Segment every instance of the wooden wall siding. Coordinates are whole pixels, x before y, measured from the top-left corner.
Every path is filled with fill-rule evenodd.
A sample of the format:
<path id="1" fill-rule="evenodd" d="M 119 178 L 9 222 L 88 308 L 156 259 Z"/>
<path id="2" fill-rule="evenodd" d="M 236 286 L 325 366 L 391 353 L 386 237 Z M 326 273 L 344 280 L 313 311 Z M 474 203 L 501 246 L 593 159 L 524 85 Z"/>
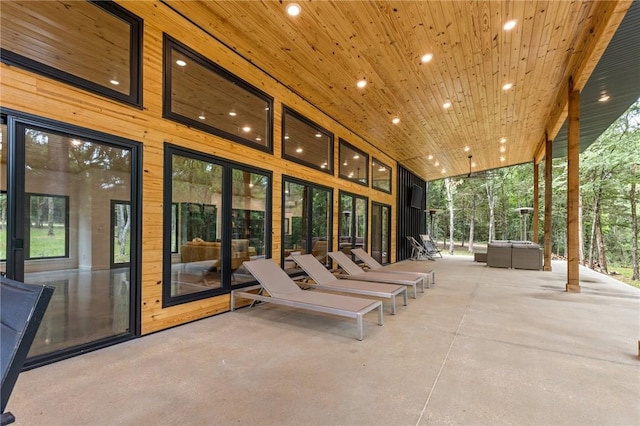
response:
<path id="1" fill-rule="evenodd" d="M 411 197 L 411 191 L 414 184 L 423 188 L 423 197 L 422 202 L 424 207 L 427 196 L 426 190 L 427 188 L 426 182 L 401 165 L 397 165 L 397 203 L 396 208 L 397 222 L 397 226 L 396 230 L 397 238 L 396 242 L 397 246 L 396 253 L 397 260 L 402 260 L 410 258 L 412 251 L 410 243 L 406 240 L 405 236 L 412 236 L 419 240 L 419 234 L 426 234 L 426 213 L 424 208 L 420 209 L 410 207 Z"/>
<path id="2" fill-rule="evenodd" d="M 338 139 L 342 137 L 358 148 L 392 166 L 396 164 L 394 159 L 382 151 L 378 150 L 306 101 L 271 78 L 205 33 L 195 28 L 163 3 L 129 1 L 119 3 L 133 13 L 144 19 L 143 54 L 144 108 L 140 110 L 0 62 L 2 106 L 8 108 L 119 136 L 143 143 L 143 183 L 142 276 L 141 291 L 142 333 L 146 334 L 221 312 L 229 310 L 229 295 L 184 304 L 162 309 L 163 147 L 164 141 L 244 164 L 256 165 L 273 171 L 273 257 L 279 262 L 281 243 L 281 191 L 283 174 L 334 188 L 334 241 L 337 241 L 338 189 L 361 194 L 370 200 L 395 206 L 395 193 L 389 194 L 369 188 L 282 159 L 280 143 L 275 143 L 273 155 L 190 128 L 162 117 L 162 47 L 163 31 L 209 58 L 228 70 L 274 97 L 274 141 L 280 141 L 282 104 L 287 105 L 335 134 L 335 154 L 338 153 Z M 392 208 L 392 230 L 396 225 L 395 208 Z M 334 154 L 334 170 L 338 168 L 338 157 Z M 395 183 L 397 172 L 394 166 L 392 179 Z M 391 254 L 395 249 L 395 238 L 392 238 Z"/>
<path id="3" fill-rule="evenodd" d="M 339 117 L 345 125 L 398 160 L 409 170 L 426 180 L 441 179 L 443 166 L 448 176 L 467 173 L 468 163 L 464 146 L 470 146 L 478 171 L 531 161 L 546 129 L 553 139 L 566 116 L 566 82 L 571 75 L 581 89 L 629 6 L 631 1 L 391 1 L 299 1 L 303 12 L 293 20 L 285 14 L 286 1 L 175 1 L 167 2 L 221 40 L 334 117 Z M 504 136 L 509 140 L 505 162 L 500 162 L 499 139 Z M 503 23 L 511 19 L 517 20 L 517 27 L 509 33 L 502 30 Z M 429 64 L 420 64 L 420 57 L 430 51 L 435 57 Z M 364 77 L 369 83 L 364 91 L 356 89 L 355 82 Z M 507 93 L 501 89 L 508 81 L 515 87 Z M 390 123 L 395 114 L 403 120 L 396 126 Z M 454 106 L 446 111 L 442 106 L 448 99 Z"/>

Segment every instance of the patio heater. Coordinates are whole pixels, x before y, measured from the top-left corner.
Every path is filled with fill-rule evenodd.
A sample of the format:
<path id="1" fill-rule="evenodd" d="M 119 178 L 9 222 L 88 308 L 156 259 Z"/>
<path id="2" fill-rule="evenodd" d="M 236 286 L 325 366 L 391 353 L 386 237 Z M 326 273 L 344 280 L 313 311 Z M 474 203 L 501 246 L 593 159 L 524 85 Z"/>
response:
<path id="1" fill-rule="evenodd" d="M 520 213 L 521 239 L 521 241 L 528 241 L 527 238 L 527 219 L 529 214 L 533 211 L 533 207 L 519 207 L 521 208 L 517 208 L 514 210 Z"/>
<path id="2" fill-rule="evenodd" d="M 435 241 L 434 234 L 435 229 L 434 226 L 434 218 L 437 212 L 437 210 L 435 209 L 429 209 L 430 223 L 429 234 L 431 238 Z"/>

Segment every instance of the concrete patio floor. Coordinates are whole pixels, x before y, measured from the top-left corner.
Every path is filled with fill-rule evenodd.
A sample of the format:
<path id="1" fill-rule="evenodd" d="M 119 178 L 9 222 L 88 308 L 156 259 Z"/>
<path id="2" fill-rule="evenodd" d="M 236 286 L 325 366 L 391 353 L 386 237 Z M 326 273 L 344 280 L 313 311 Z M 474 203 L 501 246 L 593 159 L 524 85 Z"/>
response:
<path id="1" fill-rule="evenodd" d="M 436 285 L 412 299 L 393 317 L 385 305 L 384 327 L 377 326 L 375 313 L 366 315 L 364 341 L 355 340 L 355 321 L 268 304 L 227 313 L 22 373 L 6 408 L 16 416 L 18 425 L 441 425 L 445 424 L 480 425 L 640 425 L 640 359 L 637 352 L 640 335 L 640 290 L 581 267 L 581 294 L 565 293 L 566 263 L 554 262 L 552 272 L 497 269 L 473 262 L 471 257 L 446 257 L 434 261 L 406 261 L 393 266 L 400 269 L 435 269 Z"/>

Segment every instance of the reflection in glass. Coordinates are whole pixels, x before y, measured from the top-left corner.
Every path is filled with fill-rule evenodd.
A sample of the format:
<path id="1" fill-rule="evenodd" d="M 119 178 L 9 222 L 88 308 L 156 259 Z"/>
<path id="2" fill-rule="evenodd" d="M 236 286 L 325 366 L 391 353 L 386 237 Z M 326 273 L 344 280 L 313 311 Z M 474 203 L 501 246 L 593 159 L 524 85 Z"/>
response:
<path id="1" fill-rule="evenodd" d="M 268 176 L 238 169 L 234 169 L 232 174 L 233 178 L 232 196 L 231 249 L 231 262 L 232 284 L 239 284 L 255 280 L 249 272 L 242 265 L 242 261 L 265 257 L 266 245 L 266 199 L 269 181 Z"/>
<path id="2" fill-rule="evenodd" d="M 219 67 L 214 63 L 168 37 L 164 38 L 170 53 L 164 58 L 168 63 L 167 72 L 170 73 L 169 86 L 165 90 L 165 116 L 228 139 L 253 146 L 271 150 L 272 99 L 268 96 Z"/>
<path id="3" fill-rule="evenodd" d="M 371 224 L 372 228 L 371 235 L 371 256 L 380 263 L 383 264 L 389 263 L 390 229 L 390 206 L 378 203 L 372 202 Z"/>
<path id="4" fill-rule="evenodd" d="M 352 146 L 340 138 L 339 158 L 339 173 L 340 177 L 356 182 L 363 185 L 368 186 L 368 155 Z"/>
<path id="5" fill-rule="evenodd" d="M 137 104 L 137 77 L 131 73 L 138 69 L 137 41 L 140 20 L 114 3 L 106 4 L 84 1 L 12 1 L 2 3 L 2 13 L 0 17 L 0 41 L 4 56 L 36 72 L 44 73 L 105 94 L 116 93 L 118 98 Z"/>
<path id="6" fill-rule="evenodd" d="M 391 168 L 378 160 L 374 157 L 372 161 L 372 187 L 380 190 L 386 192 L 391 193 Z"/>
<path id="7" fill-rule="evenodd" d="M 220 269 L 221 253 L 221 227 L 217 225 L 221 223 L 222 201 L 222 186 L 223 166 L 210 162 L 178 155 L 172 155 L 172 205 L 177 205 L 178 219 L 177 223 L 179 247 L 178 254 L 171 254 L 171 297 L 200 292 L 221 287 Z"/>
<path id="8" fill-rule="evenodd" d="M 61 133 L 26 127 L 21 132 L 25 149 L 25 189 L 27 201 L 24 233 L 28 236 L 29 254 L 24 263 L 24 281 L 31 283 L 51 283 L 56 289 L 36 339 L 30 351 L 30 356 L 51 352 L 93 342 L 97 340 L 130 332 L 130 270 L 128 266 L 113 268 L 111 262 L 112 245 L 109 219 L 112 200 L 117 200 L 128 205 L 131 201 L 132 157 L 131 150 Z M 38 257 L 51 257 L 43 263 Z"/>
<path id="9" fill-rule="evenodd" d="M 131 208 L 130 203 L 112 200 L 111 218 L 112 246 L 112 265 L 125 265 L 130 263 L 130 248 L 131 226 Z"/>
<path id="10" fill-rule="evenodd" d="M 333 135 L 321 127 L 285 107 L 283 115 L 283 157 L 331 174 L 333 173 Z"/>
<path id="11" fill-rule="evenodd" d="M 351 248 L 367 248 L 367 228 L 368 202 L 367 198 L 360 197 L 350 194 L 340 193 L 340 213 L 341 217 L 339 223 L 339 249 L 347 254 L 351 254 Z"/>
<path id="12" fill-rule="evenodd" d="M 28 209 L 28 221 L 30 226 L 25 227 L 26 236 L 25 243 L 25 255 L 26 259 L 65 257 L 68 255 L 69 237 L 68 222 L 69 217 L 68 213 L 69 197 L 39 194 L 26 194 Z"/>
<path id="13" fill-rule="evenodd" d="M 327 253 L 331 245 L 331 194 L 330 190 L 307 184 L 289 181 L 285 181 L 283 238 L 283 256 L 285 269 L 296 267 L 289 255 L 296 254 L 305 254 L 310 253 L 326 265 L 328 261 Z"/>

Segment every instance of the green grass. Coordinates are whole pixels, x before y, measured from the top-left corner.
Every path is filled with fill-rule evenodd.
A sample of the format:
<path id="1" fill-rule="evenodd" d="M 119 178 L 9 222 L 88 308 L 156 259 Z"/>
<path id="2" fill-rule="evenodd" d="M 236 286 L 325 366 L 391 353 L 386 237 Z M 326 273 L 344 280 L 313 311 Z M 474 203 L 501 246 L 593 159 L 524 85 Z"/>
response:
<path id="1" fill-rule="evenodd" d="M 29 253 L 25 253 L 28 258 L 58 257 L 65 255 L 65 232 L 63 227 L 54 227 L 54 236 L 48 236 L 48 227 L 36 228 L 30 228 Z M 5 244 L 0 244 L 0 258 L 6 259 L 6 248 Z M 3 228 L 0 232 L 0 241 L 6 241 L 6 229 Z"/>
<path id="2" fill-rule="evenodd" d="M 31 228 L 30 232 L 29 249 L 29 253 L 26 253 L 26 257 L 31 259 L 55 257 L 61 257 L 65 255 L 65 232 L 63 226 L 54 226 L 54 236 L 48 236 L 48 227 L 40 228 Z M 116 251 L 115 256 L 115 263 L 128 263 L 130 260 L 130 254 L 129 239 L 127 238 L 124 255 L 120 254 L 119 246 L 117 244 L 117 240 L 114 240 L 114 246 Z M 6 244 L 0 244 L 0 259 L 6 259 Z M 0 229 L 0 242 L 6 241 L 6 228 Z"/>

